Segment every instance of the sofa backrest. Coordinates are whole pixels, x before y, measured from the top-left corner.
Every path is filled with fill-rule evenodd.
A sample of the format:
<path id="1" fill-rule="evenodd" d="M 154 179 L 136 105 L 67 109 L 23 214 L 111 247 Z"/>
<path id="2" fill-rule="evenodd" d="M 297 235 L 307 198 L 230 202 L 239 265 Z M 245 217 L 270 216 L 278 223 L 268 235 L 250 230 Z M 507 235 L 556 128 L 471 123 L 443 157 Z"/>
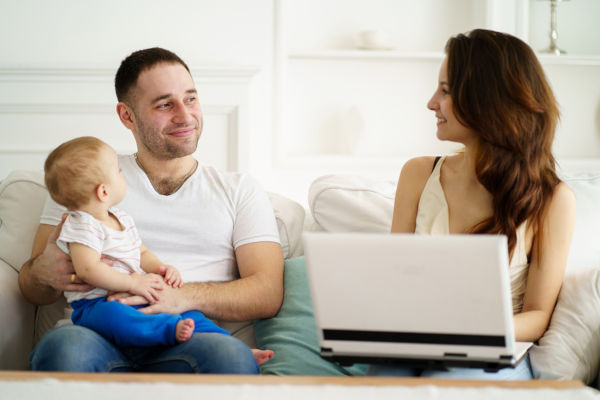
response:
<path id="1" fill-rule="evenodd" d="M 309 190 L 309 207 L 317 226 L 316 230 L 335 232 L 365 231 L 374 232 L 389 232 L 392 218 L 396 186 L 396 182 L 351 175 L 327 175 L 314 180 Z M 567 270 L 586 268 L 600 268 L 600 173 L 580 173 L 567 175 L 562 178 L 573 190 L 576 198 L 576 214 L 575 229 L 571 249 L 567 266 Z"/>
<path id="2" fill-rule="evenodd" d="M 39 224 L 40 216 L 47 194 L 43 181 L 43 173 L 39 171 L 32 171 L 18 170 L 10 173 L 0 184 L 0 258 L 17 271 L 21 268 L 22 264 L 30 258 L 34 236 Z"/>

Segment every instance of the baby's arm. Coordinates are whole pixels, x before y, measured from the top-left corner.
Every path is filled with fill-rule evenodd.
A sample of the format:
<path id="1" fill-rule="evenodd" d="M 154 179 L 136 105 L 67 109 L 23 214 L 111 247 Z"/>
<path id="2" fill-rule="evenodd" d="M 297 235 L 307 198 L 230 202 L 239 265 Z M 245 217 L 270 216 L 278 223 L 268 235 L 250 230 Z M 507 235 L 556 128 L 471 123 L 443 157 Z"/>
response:
<path id="1" fill-rule="evenodd" d="M 87 246 L 79 243 L 69 243 L 69 250 L 71 255 L 72 263 L 78 277 L 89 284 L 109 291 L 126 292 L 142 296 L 152 304 L 159 298 L 158 291 L 162 289 L 163 285 L 162 280 L 159 276 L 153 274 L 143 275 L 137 273 L 127 274 L 116 271 L 101 261 L 99 253 Z"/>
<path id="2" fill-rule="evenodd" d="M 142 244 L 140 248 L 141 259 L 140 260 L 140 265 L 143 270 L 148 273 L 152 273 L 164 276 L 164 279 L 167 284 L 175 288 L 179 288 L 183 286 L 183 282 L 180 273 L 175 267 L 162 263 L 159 258 Z"/>

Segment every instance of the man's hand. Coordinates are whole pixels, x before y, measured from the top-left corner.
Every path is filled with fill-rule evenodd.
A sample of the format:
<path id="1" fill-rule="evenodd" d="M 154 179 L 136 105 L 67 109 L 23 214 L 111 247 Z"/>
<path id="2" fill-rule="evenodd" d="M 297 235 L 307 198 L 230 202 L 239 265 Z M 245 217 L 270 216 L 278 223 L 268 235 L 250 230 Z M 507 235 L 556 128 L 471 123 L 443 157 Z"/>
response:
<path id="1" fill-rule="evenodd" d="M 58 291 L 66 291 L 85 292 L 91 290 L 93 287 L 85 283 L 76 275 L 70 256 L 64 252 L 57 246 L 56 242 L 59 236 L 63 225 L 66 218 L 66 214 L 64 214 L 61 221 L 50 234 L 42 253 L 39 256 L 35 265 L 35 273 L 39 282 Z"/>
<path id="2" fill-rule="evenodd" d="M 77 276 L 71 261 L 71 257 L 60 249 L 56 243 L 67 215 L 63 214 L 61 221 L 55 228 L 48 238 L 45 248 L 41 255 L 42 263 L 38 265 L 38 274 L 38 279 L 57 290 L 62 291 L 68 291 L 83 292 L 91 290 L 93 287 L 85 283 Z"/>
<path id="3" fill-rule="evenodd" d="M 35 236 L 32 251 L 32 256 L 21 268 L 18 279 L 21 292 L 30 303 L 37 305 L 51 304 L 61 297 L 63 291 L 72 291 L 83 292 L 91 290 L 91 286 L 86 284 L 76 276 L 70 257 L 66 254 L 55 244 L 67 215 L 63 215 L 62 221 L 56 226 L 40 224 Z"/>
<path id="4" fill-rule="evenodd" d="M 191 309 L 186 306 L 185 287 L 182 289 L 173 288 L 163 283 L 164 286 L 161 292 L 158 300 L 151 304 L 143 297 L 139 295 L 133 295 L 129 293 L 111 293 L 107 299 L 109 301 L 118 301 L 124 304 L 134 306 L 141 305 L 149 305 L 145 307 L 138 310 L 148 314 L 164 313 L 175 314 L 180 314 Z"/>

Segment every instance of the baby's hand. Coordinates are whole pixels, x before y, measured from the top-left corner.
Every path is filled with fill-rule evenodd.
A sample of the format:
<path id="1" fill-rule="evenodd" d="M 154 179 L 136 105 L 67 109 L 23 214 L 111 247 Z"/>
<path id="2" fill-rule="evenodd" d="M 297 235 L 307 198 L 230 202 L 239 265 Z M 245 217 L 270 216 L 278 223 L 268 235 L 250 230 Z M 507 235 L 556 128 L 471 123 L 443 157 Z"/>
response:
<path id="1" fill-rule="evenodd" d="M 174 267 L 170 265 L 165 265 L 160 267 L 159 266 L 159 271 L 164 278 L 164 281 L 169 285 L 174 288 L 179 288 L 183 286 L 183 282 L 179 271 Z"/>
<path id="2" fill-rule="evenodd" d="M 163 289 L 164 284 L 160 276 L 155 274 L 145 274 L 133 273 L 130 275 L 133 281 L 131 286 L 130 293 L 144 297 L 150 304 L 154 304 L 155 302 L 159 300 L 159 291 Z"/>

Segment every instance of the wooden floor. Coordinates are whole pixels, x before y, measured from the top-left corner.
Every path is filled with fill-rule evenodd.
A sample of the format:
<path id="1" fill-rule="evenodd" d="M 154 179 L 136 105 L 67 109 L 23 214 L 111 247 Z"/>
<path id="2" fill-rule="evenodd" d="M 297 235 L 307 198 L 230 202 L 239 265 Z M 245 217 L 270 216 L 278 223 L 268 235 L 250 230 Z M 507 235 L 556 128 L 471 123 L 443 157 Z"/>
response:
<path id="1" fill-rule="evenodd" d="M 565 381 L 543 380 L 515 381 L 456 380 L 449 379 L 417 378 L 367 377 L 319 377 L 315 376 L 231 375 L 168 374 L 126 373 L 76 373 L 54 372 L 8 371 L 0 371 L 0 381 L 23 381 L 50 378 L 69 381 L 110 382 L 154 382 L 213 384 L 240 384 L 263 385 L 285 384 L 290 385 L 339 385 L 350 386 L 354 385 L 371 386 L 403 386 L 432 385 L 448 387 L 477 387 L 488 386 L 518 388 L 542 388 L 569 389 L 582 387 L 585 385 L 580 381 Z"/>

